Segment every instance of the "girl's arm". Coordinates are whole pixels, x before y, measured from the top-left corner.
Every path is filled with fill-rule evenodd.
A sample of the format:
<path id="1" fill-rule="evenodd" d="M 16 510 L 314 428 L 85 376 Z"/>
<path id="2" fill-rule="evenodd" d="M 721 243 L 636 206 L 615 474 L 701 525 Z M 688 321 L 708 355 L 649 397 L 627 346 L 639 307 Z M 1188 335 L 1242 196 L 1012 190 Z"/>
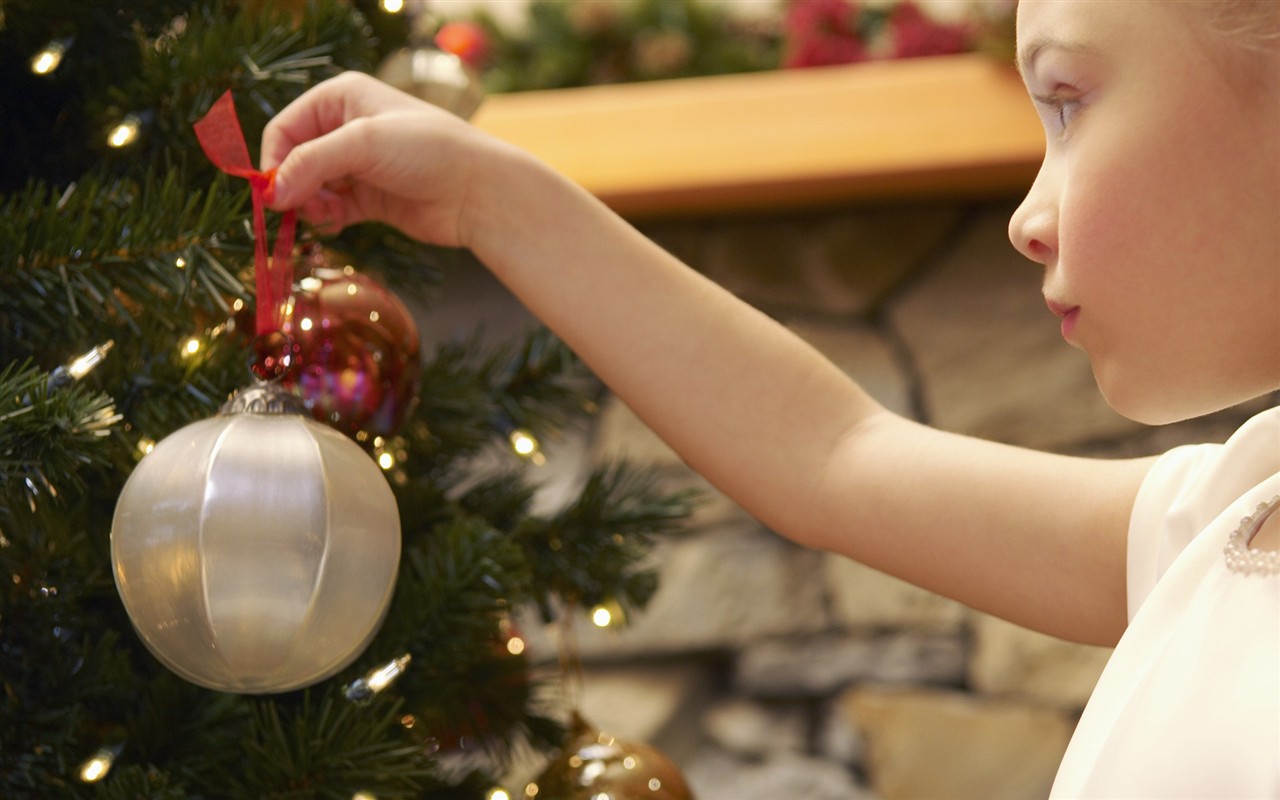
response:
<path id="1" fill-rule="evenodd" d="M 276 206 L 301 206 L 305 217 L 339 226 L 370 217 L 393 223 L 413 236 L 442 244 L 468 246 L 530 309 L 573 348 L 618 395 L 692 466 L 765 524 L 802 544 L 832 550 L 990 613 L 1061 637 L 1100 644 L 1114 643 L 1126 625 L 1125 560 L 1128 513 L 1150 461 L 1099 461 L 1049 455 L 932 430 L 889 413 L 823 357 L 778 324 L 671 257 L 582 190 L 531 157 L 366 78 L 348 76 L 321 85 L 276 117 L 264 136 L 263 167 L 279 166 Z"/>

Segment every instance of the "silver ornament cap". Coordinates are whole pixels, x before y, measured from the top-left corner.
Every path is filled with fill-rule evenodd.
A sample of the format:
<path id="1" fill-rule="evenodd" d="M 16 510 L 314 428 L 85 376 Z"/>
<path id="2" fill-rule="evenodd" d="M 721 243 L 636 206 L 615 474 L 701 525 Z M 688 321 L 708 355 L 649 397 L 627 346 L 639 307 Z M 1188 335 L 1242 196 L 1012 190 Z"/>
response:
<path id="1" fill-rule="evenodd" d="M 376 76 L 385 83 L 444 109 L 464 119 L 470 119 L 482 104 L 485 97 L 482 79 L 456 55 L 430 46 L 405 47 L 392 53 L 378 66 Z"/>
<path id="2" fill-rule="evenodd" d="M 218 416 L 188 425 L 162 440 L 136 467 L 120 495 L 113 521 L 111 547 L 116 586 L 135 628 L 150 651 L 171 670 L 195 684 L 222 691 L 259 694 L 289 691 L 319 682 L 347 666 L 366 648 L 382 623 L 394 589 L 401 549 L 399 515 L 395 499 L 380 469 L 361 448 L 341 434 L 307 417 L 299 399 L 275 384 L 260 384 L 237 393 Z"/>

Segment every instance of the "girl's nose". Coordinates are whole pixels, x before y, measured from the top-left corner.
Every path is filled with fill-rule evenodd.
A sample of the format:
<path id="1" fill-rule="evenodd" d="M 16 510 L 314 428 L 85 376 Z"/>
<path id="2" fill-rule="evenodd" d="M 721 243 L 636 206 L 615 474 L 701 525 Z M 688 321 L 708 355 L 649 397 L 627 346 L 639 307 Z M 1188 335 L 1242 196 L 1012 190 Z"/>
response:
<path id="1" fill-rule="evenodd" d="M 1047 158 L 1027 195 L 1012 216 L 1009 226 L 1009 238 L 1016 249 L 1029 259 L 1047 266 L 1057 257 L 1058 205 L 1056 182 L 1051 165 Z"/>

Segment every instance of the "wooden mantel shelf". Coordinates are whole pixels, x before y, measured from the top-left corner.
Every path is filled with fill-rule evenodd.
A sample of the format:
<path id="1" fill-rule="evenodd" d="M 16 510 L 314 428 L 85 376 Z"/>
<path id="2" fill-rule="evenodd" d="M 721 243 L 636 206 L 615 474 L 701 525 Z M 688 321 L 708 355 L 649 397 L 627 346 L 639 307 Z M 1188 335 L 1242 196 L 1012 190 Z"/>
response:
<path id="1" fill-rule="evenodd" d="M 490 96 L 475 117 L 475 125 L 538 155 L 628 217 L 676 216 L 902 198 L 1017 195 L 1029 186 L 1044 151 L 1043 130 L 1014 70 L 987 57 L 973 54 L 821 68 Z"/>

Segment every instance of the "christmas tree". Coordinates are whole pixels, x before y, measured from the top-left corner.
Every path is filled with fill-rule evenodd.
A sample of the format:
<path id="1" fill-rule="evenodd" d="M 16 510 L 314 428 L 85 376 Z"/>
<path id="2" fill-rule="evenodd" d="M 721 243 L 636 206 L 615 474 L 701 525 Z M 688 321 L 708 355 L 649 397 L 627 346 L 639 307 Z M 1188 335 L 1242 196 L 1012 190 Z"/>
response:
<path id="1" fill-rule="evenodd" d="M 158 441 L 217 412 L 230 393 L 251 381 L 254 280 L 254 234 L 248 184 L 220 173 L 203 154 L 192 127 L 227 89 L 232 91 L 251 153 L 265 121 L 309 86 L 344 69 L 370 71 L 407 36 L 406 23 L 355 0 L 272 3 L 204 0 L 0 0 L 0 598 L 0 797 L 228 798 L 485 797 L 515 748 L 561 746 L 564 717 L 532 680 L 510 624 L 513 611 L 534 606 L 549 619 L 569 608 L 607 603 L 641 607 L 656 587 L 642 563 L 653 536 L 675 526 L 688 512 L 688 497 L 660 491 L 651 477 L 622 465 L 603 466 L 584 478 L 579 495 L 556 513 L 535 513 L 536 478 L 508 443 L 504 458 L 480 458 L 500 443 L 516 441 L 525 455 L 585 412 L 598 388 L 568 350 L 543 331 L 499 350 L 470 341 L 427 343 L 416 400 L 393 432 L 352 438 L 380 463 L 399 508 L 402 548 L 392 601 L 378 635 L 348 667 L 316 685 L 286 693 L 242 694 L 205 689 L 172 674 L 147 650 L 117 591 L 111 544 L 113 514 L 125 482 Z M 428 248 L 381 227 L 363 226 L 318 243 L 428 308 L 442 270 L 470 268 L 468 254 Z M 458 749 L 483 754 L 459 768 Z"/>

